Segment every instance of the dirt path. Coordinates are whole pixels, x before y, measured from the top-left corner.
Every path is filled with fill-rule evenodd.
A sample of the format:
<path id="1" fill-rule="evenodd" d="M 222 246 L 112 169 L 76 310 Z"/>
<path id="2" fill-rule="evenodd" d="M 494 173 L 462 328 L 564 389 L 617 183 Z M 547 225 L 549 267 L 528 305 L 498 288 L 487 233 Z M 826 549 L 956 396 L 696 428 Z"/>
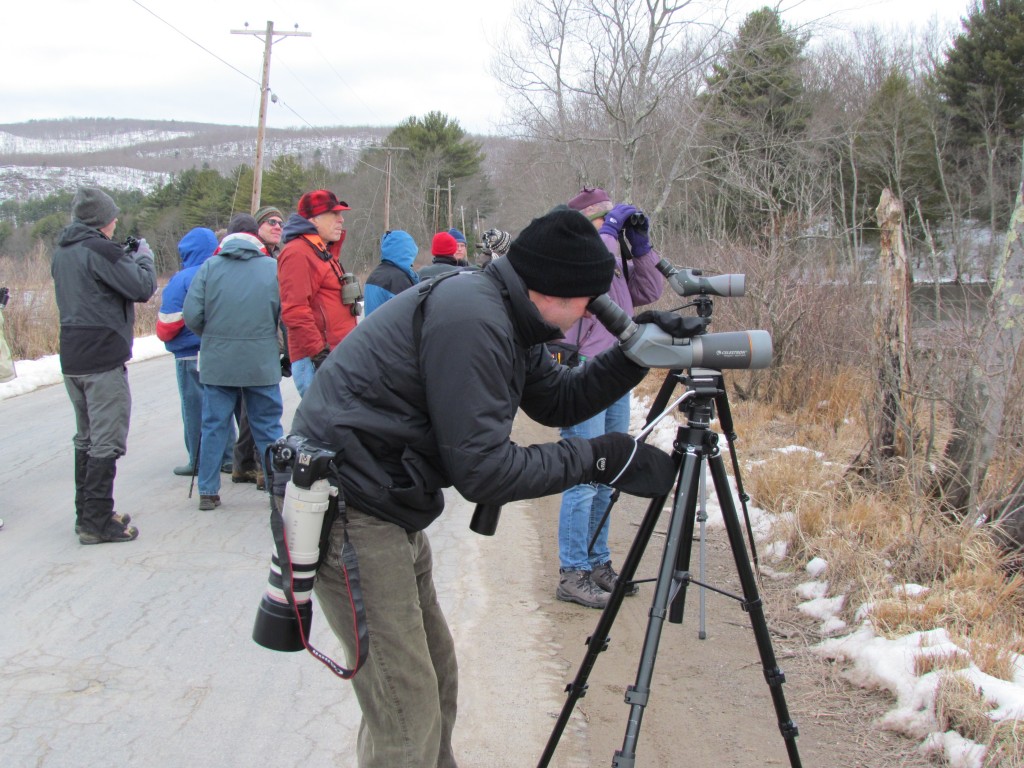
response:
<path id="1" fill-rule="evenodd" d="M 644 711 L 636 752 L 637 767 L 713 766 L 717 768 L 754 768 L 791 765 L 748 618 L 737 601 L 706 591 L 706 639 L 698 639 L 699 590 L 690 587 L 683 625 L 664 623 L 654 668 L 651 699 Z M 808 651 L 810 624 L 793 608 L 792 590 L 799 578 L 764 583 L 763 594 L 774 651 L 788 680 L 782 688 L 791 714 L 800 730 L 797 746 L 803 766 L 878 768 L 893 766 L 923 767 L 933 765 L 916 753 L 916 743 L 875 729 L 871 723 L 891 706 L 887 696 L 853 689 L 826 663 Z M 623 699 L 626 688 L 634 683 L 647 629 L 653 583 L 642 586 L 639 596 L 626 598 L 612 629 L 610 647 L 596 659 L 586 696 L 579 701 L 570 730 L 580 717 L 587 721 L 585 747 L 563 738 L 555 755 L 564 760 L 563 751 L 586 749 L 586 765 L 611 765 L 615 751 L 621 749 L 630 708 Z M 523 508 L 536 529 L 539 568 L 532 597 L 551 624 L 555 661 L 562 669 L 565 684 L 573 680 L 586 651 L 585 640 L 596 627 L 600 612 L 554 599 L 557 574 L 557 524 L 559 496 L 524 503 Z M 706 576 L 708 583 L 733 594 L 741 592 L 736 567 L 724 529 L 707 531 Z M 623 497 L 613 512 L 612 537 L 613 562 L 621 564 L 648 506 L 643 500 Z M 670 512 L 663 513 L 636 576 L 654 579 L 659 566 Z M 525 444 L 554 438 L 552 432 L 521 417 L 514 438 Z M 699 549 L 694 543 L 692 565 L 696 571 Z M 552 727 L 559 710 L 551 711 Z"/>

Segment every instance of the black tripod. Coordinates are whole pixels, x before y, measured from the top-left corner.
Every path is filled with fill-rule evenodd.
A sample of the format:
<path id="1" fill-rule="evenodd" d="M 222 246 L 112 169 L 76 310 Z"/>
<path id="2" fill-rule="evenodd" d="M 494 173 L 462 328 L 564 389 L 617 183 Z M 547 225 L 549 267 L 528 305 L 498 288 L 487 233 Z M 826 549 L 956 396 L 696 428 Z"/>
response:
<path id="1" fill-rule="evenodd" d="M 678 426 L 672 454 L 678 468 L 676 492 L 635 684 L 627 688 L 625 699 L 630 708 L 622 749 L 615 752 L 612 768 L 632 768 L 635 764 L 636 750 L 644 709 L 647 705 L 660 636 L 666 615 L 672 623 L 682 623 L 687 586 L 692 582 L 738 600 L 750 617 L 758 650 L 792 768 L 801 768 L 796 742 L 798 731 L 789 714 L 782 687 L 785 677 L 776 660 L 755 579 L 718 444 L 718 435 L 709 429 L 715 403 L 719 404 L 719 419 L 728 435 L 733 427 L 725 422 L 729 410 L 721 372 L 702 369 L 685 380 L 689 387 L 679 406 L 686 417 L 686 426 Z M 598 654 L 607 648 L 610 630 L 645 551 L 667 497 L 652 499 L 593 634 L 587 640 L 588 648 L 574 681 L 565 688 L 568 696 L 538 764 L 539 768 L 547 767 L 578 700 L 586 694 L 587 681 Z M 704 460 L 709 466 L 742 587 L 743 597 L 732 595 L 693 580 L 689 570 L 700 480 Z M 671 371 L 659 398 L 673 387 L 679 372 Z"/>

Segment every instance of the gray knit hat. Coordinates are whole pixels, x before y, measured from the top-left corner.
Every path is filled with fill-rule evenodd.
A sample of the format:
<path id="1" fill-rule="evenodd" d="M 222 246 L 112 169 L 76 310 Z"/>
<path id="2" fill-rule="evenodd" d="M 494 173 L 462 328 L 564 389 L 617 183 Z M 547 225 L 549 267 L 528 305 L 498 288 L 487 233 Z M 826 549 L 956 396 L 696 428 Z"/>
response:
<path id="1" fill-rule="evenodd" d="M 93 187 L 80 187 L 76 193 L 73 202 L 73 215 L 75 219 L 89 227 L 101 228 L 106 226 L 119 216 L 120 210 L 111 197 L 100 189 Z"/>
<path id="2" fill-rule="evenodd" d="M 272 216 L 275 216 L 279 219 L 285 220 L 285 218 L 281 211 L 277 207 L 271 206 L 264 206 L 255 212 L 253 216 L 258 225 L 262 225 L 266 220 Z"/>

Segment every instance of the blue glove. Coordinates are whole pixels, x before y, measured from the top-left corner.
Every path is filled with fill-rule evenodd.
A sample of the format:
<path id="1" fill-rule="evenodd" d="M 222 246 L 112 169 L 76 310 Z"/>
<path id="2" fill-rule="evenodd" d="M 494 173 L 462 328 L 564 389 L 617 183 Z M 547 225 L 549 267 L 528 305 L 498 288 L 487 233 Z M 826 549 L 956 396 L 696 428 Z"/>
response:
<path id="1" fill-rule="evenodd" d="M 653 249 L 649 237 L 649 221 L 646 215 L 639 211 L 626 220 L 625 234 L 633 256 L 638 257 L 646 255 Z"/>
<path id="2" fill-rule="evenodd" d="M 603 224 L 599 229 L 600 234 L 605 234 L 617 239 L 620 232 L 623 228 L 630 216 L 638 212 L 634 206 L 626 204 L 618 204 L 605 215 Z"/>

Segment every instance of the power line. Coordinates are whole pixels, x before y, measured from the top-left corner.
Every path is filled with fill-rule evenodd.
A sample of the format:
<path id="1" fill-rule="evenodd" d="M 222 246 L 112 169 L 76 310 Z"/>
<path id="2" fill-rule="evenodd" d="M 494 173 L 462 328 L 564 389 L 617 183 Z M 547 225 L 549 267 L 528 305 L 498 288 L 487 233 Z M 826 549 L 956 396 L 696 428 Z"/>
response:
<path id="1" fill-rule="evenodd" d="M 147 7 L 137 0 L 131 1 L 150 14 L 155 18 L 170 28 L 175 32 L 237 73 L 241 75 L 260 88 L 261 83 L 225 60 L 182 31 Z"/>

